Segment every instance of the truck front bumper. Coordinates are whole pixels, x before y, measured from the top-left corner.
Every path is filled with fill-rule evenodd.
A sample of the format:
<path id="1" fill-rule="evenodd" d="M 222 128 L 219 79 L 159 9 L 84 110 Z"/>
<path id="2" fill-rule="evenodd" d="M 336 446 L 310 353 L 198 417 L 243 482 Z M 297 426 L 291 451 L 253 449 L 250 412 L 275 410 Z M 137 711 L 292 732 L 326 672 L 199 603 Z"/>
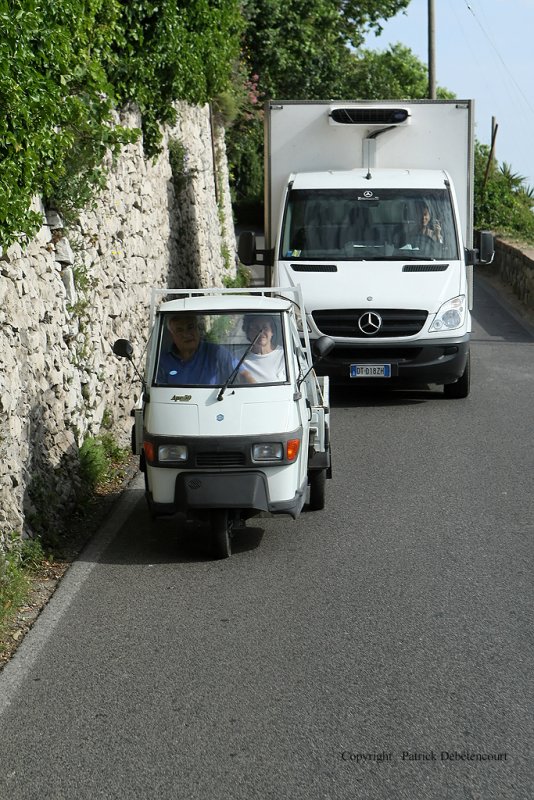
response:
<path id="1" fill-rule="evenodd" d="M 392 386 L 404 386 L 418 384 L 436 384 L 443 385 L 453 383 L 461 377 L 465 370 L 469 352 L 470 335 L 466 334 L 463 338 L 423 340 L 417 342 L 389 344 L 383 341 L 379 347 L 337 343 L 331 353 L 317 364 L 316 370 L 319 375 L 328 375 L 334 382 L 365 386 L 371 385 Z M 351 378 L 351 368 L 353 364 L 391 364 L 391 378 Z"/>
<path id="2" fill-rule="evenodd" d="M 261 470 L 255 471 L 240 471 L 219 473 L 201 472 L 181 472 L 176 476 L 174 503 L 155 503 L 149 491 L 148 498 L 151 511 L 155 514 L 169 515 L 178 512 L 195 512 L 212 509 L 234 509 L 242 511 L 252 511 L 258 513 L 263 511 L 275 514 L 287 514 L 295 518 L 299 515 L 305 502 L 307 482 L 297 489 L 295 495 L 287 500 L 274 502 L 270 500 L 267 476 Z"/>

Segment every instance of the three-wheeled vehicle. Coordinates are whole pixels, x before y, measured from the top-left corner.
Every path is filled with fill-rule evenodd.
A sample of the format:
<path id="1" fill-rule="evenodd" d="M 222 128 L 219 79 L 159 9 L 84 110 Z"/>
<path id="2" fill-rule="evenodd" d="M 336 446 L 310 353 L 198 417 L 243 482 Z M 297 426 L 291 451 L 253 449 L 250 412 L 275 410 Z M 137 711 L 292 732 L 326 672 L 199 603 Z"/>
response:
<path id="1" fill-rule="evenodd" d="M 182 512 L 190 519 L 205 520 L 210 526 L 214 557 L 224 558 L 230 556 L 232 528 L 243 525 L 246 519 L 263 512 L 297 517 L 305 504 L 309 486 L 309 508 L 324 508 L 326 479 L 331 477 L 328 377 L 316 377 L 299 287 L 235 290 L 234 289 L 152 290 L 151 323 L 142 393 L 133 411 L 132 445 L 144 473 L 148 505 L 153 516 Z M 325 336 L 314 343 L 314 358 L 319 359 L 331 349 L 334 341 Z M 126 339 L 118 339 L 113 352 L 132 361 L 134 349 Z"/>

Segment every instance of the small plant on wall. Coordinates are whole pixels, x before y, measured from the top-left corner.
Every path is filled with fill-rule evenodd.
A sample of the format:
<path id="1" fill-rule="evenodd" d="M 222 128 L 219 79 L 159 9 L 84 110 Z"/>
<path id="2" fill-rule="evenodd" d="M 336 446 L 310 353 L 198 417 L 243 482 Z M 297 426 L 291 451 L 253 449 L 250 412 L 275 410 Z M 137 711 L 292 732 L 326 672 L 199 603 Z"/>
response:
<path id="1" fill-rule="evenodd" d="M 183 143 L 178 139 L 169 139 L 169 159 L 172 175 L 172 181 L 176 194 L 180 194 L 192 181 L 198 173 L 198 169 L 191 166 L 189 152 Z"/>

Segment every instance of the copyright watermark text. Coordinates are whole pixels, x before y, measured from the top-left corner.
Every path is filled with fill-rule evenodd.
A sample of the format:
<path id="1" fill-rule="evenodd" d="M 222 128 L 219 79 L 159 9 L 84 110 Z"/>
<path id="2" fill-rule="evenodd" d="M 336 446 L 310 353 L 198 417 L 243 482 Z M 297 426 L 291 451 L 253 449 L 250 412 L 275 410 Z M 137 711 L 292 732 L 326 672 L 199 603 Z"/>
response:
<path id="1" fill-rule="evenodd" d="M 438 762 L 461 763 L 492 762 L 505 762 L 510 760 L 507 752 L 492 752 L 449 749 L 431 749 L 426 751 L 403 750 L 398 752 L 383 750 L 379 752 L 366 752 L 354 750 L 344 750 L 339 752 L 339 757 L 341 761 L 357 764 L 371 763 L 376 764 L 397 762 L 402 763 L 418 763 Z"/>

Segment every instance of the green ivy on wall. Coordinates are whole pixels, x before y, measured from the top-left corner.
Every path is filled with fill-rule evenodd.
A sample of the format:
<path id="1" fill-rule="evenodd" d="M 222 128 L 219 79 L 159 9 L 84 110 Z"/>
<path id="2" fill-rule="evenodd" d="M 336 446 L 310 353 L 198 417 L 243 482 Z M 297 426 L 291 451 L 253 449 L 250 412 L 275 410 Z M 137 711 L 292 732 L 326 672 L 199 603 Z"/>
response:
<path id="1" fill-rule="evenodd" d="M 46 4 L 35 0 L 0 0 L 0 246 L 6 247 L 22 235 L 31 236 L 42 223 L 41 215 L 31 210 L 32 199 L 38 194 L 68 217 L 88 203 L 96 190 L 105 184 L 104 155 L 116 152 L 139 136 L 139 132 L 113 124 L 113 110 L 132 102 L 142 111 L 145 153 L 149 156 L 156 154 L 161 138 L 159 124 L 173 121 L 175 100 L 203 103 L 224 90 L 231 79 L 232 65 L 238 56 L 241 25 L 238 0 L 158 0 L 50 0 Z"/>

